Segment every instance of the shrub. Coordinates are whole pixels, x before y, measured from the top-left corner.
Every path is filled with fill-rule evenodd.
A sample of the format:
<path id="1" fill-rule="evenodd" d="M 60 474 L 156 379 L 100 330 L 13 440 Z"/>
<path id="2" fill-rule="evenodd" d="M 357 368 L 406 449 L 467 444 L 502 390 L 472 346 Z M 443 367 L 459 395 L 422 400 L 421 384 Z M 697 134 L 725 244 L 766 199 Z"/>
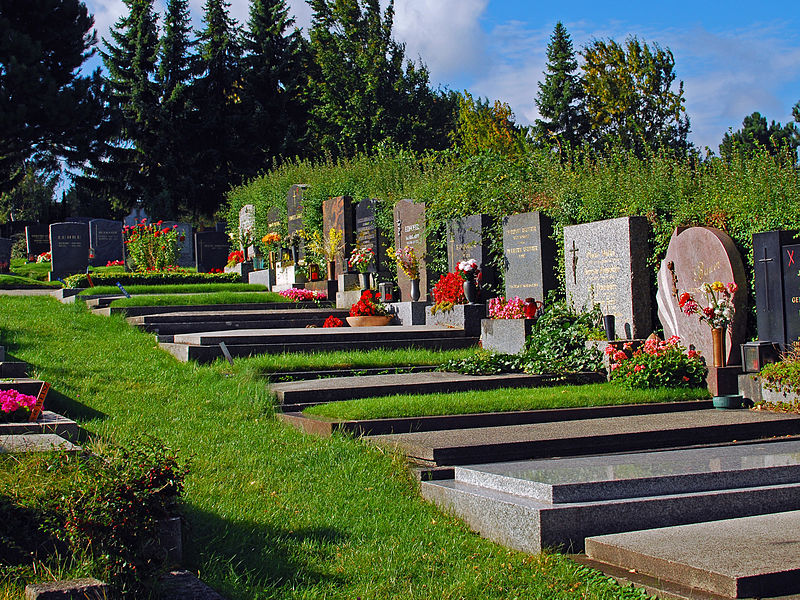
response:
<path id="1" fill-rule="evenodd" d="M 783 356 L 781 361 L 764 366 L 759 375 L 761 379 L 765 384 L 768 389 L 778 392 L 800 394 L 800 342 L 794 342 L 791 347 Z"/>
<path id="2" fill-rule="evenodd" d="M 154 272 L 108 273 L 94 273 L 90 275 L 94 285 L 114 285 L 118 282 L 124 286 L 137 284 L 148 285 L 172 284 L 211 283 L 241 283 L 241 276 L 236 273 L 201 273 L 185 270 L 174 269 L 168 271 Z M 86 274 L 76 274 L 65 278 L 66 288 L 86 288 L 90 287 L 88 278 Z"/>
<path id="3" fill-rule="evenodd" d="M 602 355 L 597 348 L 586 345 L 586 341 L 599 335 L 597 324 L 601 317 L 600 307 L 596 305 L 592 310 L 582 313 L 576 312 L 564 302 L 550 304 L 533 326 L 522 356 L 523 370 L 528 373 L 558 373 L 588 371 L 598 371 L 602 369 Z"/>
<path id="4" fill-rule="evenodd" d="M 323 325 L 324 328 L 343 327 L 345 323 L 340 319 L 332 315 L 328 316 Z"/>
<path id="5" fill-rule="evenodd" d="M 176 265 L 179 254 L 185 238 L 175 225 L 171 228 L 162 226 L 163 221 L 147 224 L 144 221 L 134 226 L 127 226 L 123 228 L 124 241 L 128 254 L 138 270 L 160 270 L 168 266 Z"/>
<path id="6" fill-rule="evenodd" d="M 442 364 L 438 369 L 442 371 L 455 372 L 471 375 L 491 375 L 504 373 L 521 372 L 521 358 L 518 356 L 492 352 L 485 350 L 478 350 L 474 354 L 462 359 L 453 359 Z"/>
<path id="7" fill-rule="evenodd" d="M 621 351 L 610 345 L 606 348 L 611 364 L 611 379 L 630 389 L 650 389 L 668 387 L 699 387 L 704 385 L 707 368 L 697 352 L 691 349 L 687 351 L 685 347 L 681 346 L 676 335 L 665 341 L 653 338 L 646 340 L 642 347 L 631 353 L 631 343 L 625 343 Z"/>

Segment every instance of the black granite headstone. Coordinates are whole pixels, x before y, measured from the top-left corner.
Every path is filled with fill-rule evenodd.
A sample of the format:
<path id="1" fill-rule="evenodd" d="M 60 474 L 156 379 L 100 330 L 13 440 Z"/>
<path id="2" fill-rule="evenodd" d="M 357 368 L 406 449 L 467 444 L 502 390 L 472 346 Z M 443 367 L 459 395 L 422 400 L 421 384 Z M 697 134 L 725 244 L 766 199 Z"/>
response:
<path id="1" fill-rule="evenodd" d="M 424 301 L 428 300 L 429 276 L 426 260 L 427 252 L 427 244 L 425 210 L 425 203 L 418 203 L 408 199 L 404 199 L 397 202 L 394 208 L 395 236 L 395 248 L 399 250 L 407 246 L 413 249 L 419 262 L 420 300 Z M 409 279 L 398 267 L 398 284 L 402 301 L 410 301 L 411 284 Z"/>
<path id="2" fill-rule="evenodd" d="M 209 272 L 212 270 L 223 270 L 227 263 L 228 255 L 230 254 L 229 243 L 229 238 L 226 233 L 211 231 L 196 232 L 194 239 L 196 266 L 198 272 Z"/>
<path id="3" fill-rule="evenodd" d="M 305 184 L 296 184 L 291 186 L 287 195 L 287 233 L 290 235 L 295 232 L 303 229 L 302 212 L 302 203 L 304 191 L 307 187 Z"/>
<path id="4" fill-rule="evenodd" d="M 531 212 L 508 216 L 503 219 L 503 235 L 505 282 L 505 290 L 507 298 L 517 296 L 523 299 L 532 297 L 538 301 L 543 301 L 549 291 L 557 288 L 556 268 L 557 262 L 557 249 L 553 237 L 552 219 L 540 212 Z"/>
<path id="5" fill-rule="evenodd" d="M 484 290 L 494 290 L 499 280 L 493 254 L 489 241 L 494 231 L 495 219 L 491 215 L 479 214 L 452 220 L 448 223 L 447 251 L 448 255 L 448 270 L 451 272 L 455 271 L 459 262 L 469 259 L 475 259 L 481 267 L 481 284 Z"/>
<path id="6" fill-rule="evenodd" d="M 342 233 L 344 246 L 335 259 L 335 271 L 336 279 L 340 275 L 349 271 L 348 261 L 355 241 L 355 234 L 356 220 L 351 196 L 342 196 L 329 199 L 323 202 L 323 232 L 327 236 L 332 228 Z"/>
<path id="7" fill-rule="evenodd" d="M 784 261 L 787 256 L 781 248 L 795 243 L 798 231 L 778 231 L 759 232 L 753 235 L 753 253 L 757 327 L 759 340 L 772 342 L 787 347 L 787 327 L 786 323 Z"/>
<path id="8" fill-rule="evenodd" d="M 281 210 L 277 207 L 271 207 L 267 212 L 267 231 L 275 233 L 280 233 L 281 229 Z"/>
<path id="9" fill-rule="evenodd" d="M 11 249 L 14 242 L 9 238 L 0 238 L 0 273 L 10 273 Z"/>
<path id="10" fill-rule="evenodd" d="M 37 224 L 35 225 L 30 225 L 25 228 L 27 255 L 35 259 L 35 257 L 50 250 L 49 228 L 47 225 Z"/>
<path id="11" fill-rule="evenodd" d="M 356 228 L 356 246 L 360 248 L 366 247 L 372 249 L 375 254 L 375 261 L 369 268 L 369 272 L 383 272 L 388 270 L 388 262 L 387 249 L 389 245 L 384 234 L 378 227 L 376 215 L 379 200 L 367 198 L 358 202 L 355 208 Z"/>
<path id="12" fill-rule="evenodd" d="M 106 266 L 109 261 L 123 261 L 123 246 L 122 223 L 117 221 L 102 219 L 95 219 L 89 222 L 90 242 L 90 247 L 93 249 L 94 257 L 92 264 L 96 266 Z"/>
<path id="13" fill-rule="evenodd" d="M 89 256 L 89 223 L 72 222 L 50 224 L 51 268 L 50 279 L 61 278 L 73 274 L 85 272 L 88 266 Z"/>
<path id="14" fill-rule="evenodd" d="M 784 298 L 785 340 L 786 346 L 790 346 L 793 342 L 800 340 L 800 244 L 784 245 L 781 251 L 782 255 Z"/>

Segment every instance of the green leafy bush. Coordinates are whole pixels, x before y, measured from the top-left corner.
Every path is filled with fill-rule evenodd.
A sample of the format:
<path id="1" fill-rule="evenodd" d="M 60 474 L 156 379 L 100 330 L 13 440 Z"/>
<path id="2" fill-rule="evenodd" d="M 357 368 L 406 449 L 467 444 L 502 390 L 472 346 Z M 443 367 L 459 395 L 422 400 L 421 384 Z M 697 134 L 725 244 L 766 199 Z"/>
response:
<path id="1" fill-rule="evenodd" d="M 586 345 L 587 340 L 598 338 L 597 324 L 601 317 L 599 306 L 595 305 L 593 309 L 587 312 L 577 312 L 565 302 L 553 302 L 533 326 L 521 358 L 523 370 L 528 373 L 558 373 L 588 371 L 598 371 L 602 369 L 602 355 L 597 348 Z"/>
<path id="2" fill-rule="evenodd" d="M 606 350 L 611 362 L 611 379 L 630 389 L 679 388 L 703 387 L 707 370 L 703 361 L 694 350 L 688 350 L 679 344 L 679 338 L 674 336 L 665 341 L 657 339 L 647 339 L 643 346 L 632 352 L 630 343 L 626 343 L 621 351 L 609 345 Z"/>
<path id="3" fill-rule="evenodd" d="M 102 274 L 96 273 L 91 275 L 92 282 L 96 286 L 115 285 L 118 281 L 122 286 L 136 284 L 148 285 L 169 284 L 216 283 L 241 283 L 241 276 L 236 273 L 199 273 L 188 271 L 165 271 L 163 272 L 138 272 Z M 90 287 L 86 274 L 76 274 L 65 278 L 66 288 L 86 288 Z"/>
<path id="4" fill-rule="evenodd" d="M 781 361 L 764 366 L 759 375 L 761 380 L 769 390 L 778 392 L 800 394 L 800 342 L 794 342 L 791 348 L 784 355 Z"/>
<path id="5" fill-rule="evenodd" d="M 442 371 L 455 372 L 471 375 L 490 375 L 515 372 L 521 372 L 521 361 L 519 356 L 492 352 L 485 350 L 478 350 L 474 354 L 461 359 L 452 359 L 442 364 L 438 369 Z"/>

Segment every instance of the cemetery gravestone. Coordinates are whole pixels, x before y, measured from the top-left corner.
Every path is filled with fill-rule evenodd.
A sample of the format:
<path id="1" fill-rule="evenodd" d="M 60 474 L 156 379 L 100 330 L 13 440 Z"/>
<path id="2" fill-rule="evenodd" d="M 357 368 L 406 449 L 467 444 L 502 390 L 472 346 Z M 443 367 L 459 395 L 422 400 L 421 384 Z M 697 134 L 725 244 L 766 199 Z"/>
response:
<path id="1" fill-rule="evenodd" d="M 182 236 L 183 239 L 177 261 L 179 267 L 189 267 L 194 266 L 194 254 L 192 240 L 192 227 L 189 223 L 169 221 L 162 222 L 163 227 L 171 228 L 175 227 L 179 233 L 179 241 Z"/>
<path id="2" fill-rule="evenodd" d="M 343 234 L 343 248 L 337 255 L 335 261 L 335 277 L 338 281 L 339 275 L 349 272 L 348 261 L 355 242 L 355 213 L 352 202 L 352 198 L 348 196 L 342 196 L 329 199 L 323 202 L 323 232 L 327 236 L 332 228 Z"/>
<path id="3" fill-rule="evenodd" d="M 102 219 L 95 219 L 89 222 L 90 246 L 94 254 L 93 265 L 98 266 L 106 266 L 109 261 L 123 261 L 123 246 L 122 223 L 117 221 Z"/>
<path id="4" fill-rule="evenodd" d="M 254 240 L 256 220 L 255 206 L 251 204 L 246 204 L 239 210 L 239 228 L 240 248 L 244 251 L 246 259 L 251 259 L 255 254 Z"/>
<path id="5" fill-rule="evenodd" d="M 459 262 L 469 259 L 475 259 L 481 267 L 481 285 L 484 290 L 491 290 L 495 289 L 499 280 L 493 258 L 493 254 L 489 242 L 493 233 L 495 221 L 491 215 L 483 214 L 477 214 L 449 221 L 448 226 L 447 251 L 448 255 L 448 269 L 451 273 L 456 270 Z"/>
<path id="6" fill-rule="evenodd" d="M 784 315 L 786 336 L 785 344 L 789 346 L 800 339 L 800 244 L 790 244 L 782 247 L 782 262 L 783 268 L 782 279 L 784 283 Z"/>
<path id="7" fill-rule="evenodd" d="M 302 206 L 303 194 L 307 186 L 302 184 L 296 184 L 291 186 L 287 195 L 287 232 L 289 235 L 303 229 L 302 212 Z"/>
<path id="8" fill-rule="evenodd" d="M 50 250 L 49 227 L 46 225 L 37 224 L 31 225 L 25 227 L 27 255 L 35 260 L 37 256 Z"/>
<path id="9" fill-rule="evenodd" d="M 229 254 L 229 239 L 227 234 L 223 232 L 211 231 L 203 231 L 195 234 L 194 240 L 196 264 L 196 268 L 198 272 L 210 272 L 213 270 L 223 270 L 227 263 L 227 259 Z"/>
<path id="10" fill-rule="evenodd" d="M 371 273 L 388 271 L 388 259 L 387 252 L 388 244 L 383 233 L 379 229 L 376 217 L 378 199 L 363 199 L 355 206 L 356 233 L 356 246 L 360 248 L 366 247 L 372 249 L 375 254 L 375 259 L 368 269 Z"/>
<path id="11" fill-rule="evenodd" d="M 149 221 L 149 217 L 143 208 L 137 206 L 132 208 L 131 212 L 123 220 L 123 224 L 126 226 L 135 226 L 144 221 L 145 223 Z"/>
<path id="12" fill-rule="evenodd" d="M 534 298 L 538 301 L 544 301 L 548 292 L 557 288 L 556 268 L 557 260 L 557 251 L 553 235 L 552 220 L 541 212 L 531 212 L 507 216 L 503 220 L 503 241 L 506 297 Z"/>
<path id="13" fill-rule="evenodd" d="M 73 222 L 50 224 L 51 267 L 50 280 L 67 276 L 72 274 L 85 272 L 88 266 L 89 256 L 89 227 L 87 223 Z"/>
<path id="14" fill-rule="evenodd" d="M 426 236 L 425 203 L 417 203 L 409 199 L 404 199 L 397 202 L 393 211 L 395 226 L 395 248 L 400 249 L 407 246 L 413 249 L 419 263 L 420 297 L 421 302 L 428 300 L 429 276 L 426 263 L 427 245 Z M 410 301 L 411 284 L 410 279 L 398 268 L 398 283 L 402 301 Z"/>
<path id="15" fill-rule="evenodd" d="M 598 303 L 604 315 L 615 315 L 617 339 L 644 338 L 652 333 L 650 289 L 650 279 L 646 262 L 649 253 L 648 242 L 648 223 L 645 217 L 625 217 L 564 227 L 565 259 L 565 278 L 567 298 L 578 308 L 589 308 Z"/>
<path id="16" fill-rule="evenodd" d="M 711 332 L 707 323 L 700 322 L 697 315 L 684 315 L 678 303 L 679 293 L 690 292 L 702 307 L 707 305 L 701 288 L 702 284 L 718 281 L 723 283 L 734 282 L 739 288 L 734 297 L 735 314 L 726 332 L 726 365 L 738 365 L 741 361 L 740 343 L 745 342 L 747 281 L 742 259 L 731 238 L 721 230 L 705 227 L 677 228 L 670 240 L 665 257 L 658 272 L 658 317 L 664 328 L 664 337 L 679 336 L 683 345 L 695 347 L 710 365 L 713 357 Z"/>
<path id="17" fill-rule="evenodd" d="M 13 242 L 10 238 L 0 238 L 0 273 L 6 274 L 10 272 L 11 250 Z"/>
<path id="18" fill-rule="evenodd" d="M 798 231 L 771 231 L 753 234 L 754 264 L 754 275 L 757 325 L 759 340 L 780 344 L 784 349 L 793 340 L 800 338 L 800 329 L 787 330 L 787 313 L 784 299 L 800 296 L 796 272 L 793 280 L 791 276 L 787 279 L 783 276 L 786 266 L 783 260 L 789 258 L 788 254 L 783 252 L 783 248 L 797 243 Z M 793 287 L 794 293 L 787 294 L 788 287 Z M 793 255 L 795 263 L 798 255 Z M 800 307 L 795 307 L 795 313 Z"/>

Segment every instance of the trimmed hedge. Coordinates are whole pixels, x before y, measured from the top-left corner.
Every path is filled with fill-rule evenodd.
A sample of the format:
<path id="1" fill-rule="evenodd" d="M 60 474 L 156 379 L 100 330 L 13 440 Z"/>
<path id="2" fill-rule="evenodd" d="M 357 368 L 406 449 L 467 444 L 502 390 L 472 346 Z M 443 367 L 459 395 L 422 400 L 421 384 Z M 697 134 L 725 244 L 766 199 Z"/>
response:
<path id="1" fill-rule="evenodd" d="M 118 282 L 124 286 L 137 284 L 148 285 L 172 284 L 211 283 L 241 283 L 241 275 L 234 273 L 207 273 L 185 272 L 129 272 L 122 273 L 103 274 L 99 273 L 91 274 L 91 280 L 95 286 L 108 285 L 114 285 Z M 67 288 L 86 288 L 90 287 L 86 274 L 77 274 L 66 277 L 65 282 Z"/>

